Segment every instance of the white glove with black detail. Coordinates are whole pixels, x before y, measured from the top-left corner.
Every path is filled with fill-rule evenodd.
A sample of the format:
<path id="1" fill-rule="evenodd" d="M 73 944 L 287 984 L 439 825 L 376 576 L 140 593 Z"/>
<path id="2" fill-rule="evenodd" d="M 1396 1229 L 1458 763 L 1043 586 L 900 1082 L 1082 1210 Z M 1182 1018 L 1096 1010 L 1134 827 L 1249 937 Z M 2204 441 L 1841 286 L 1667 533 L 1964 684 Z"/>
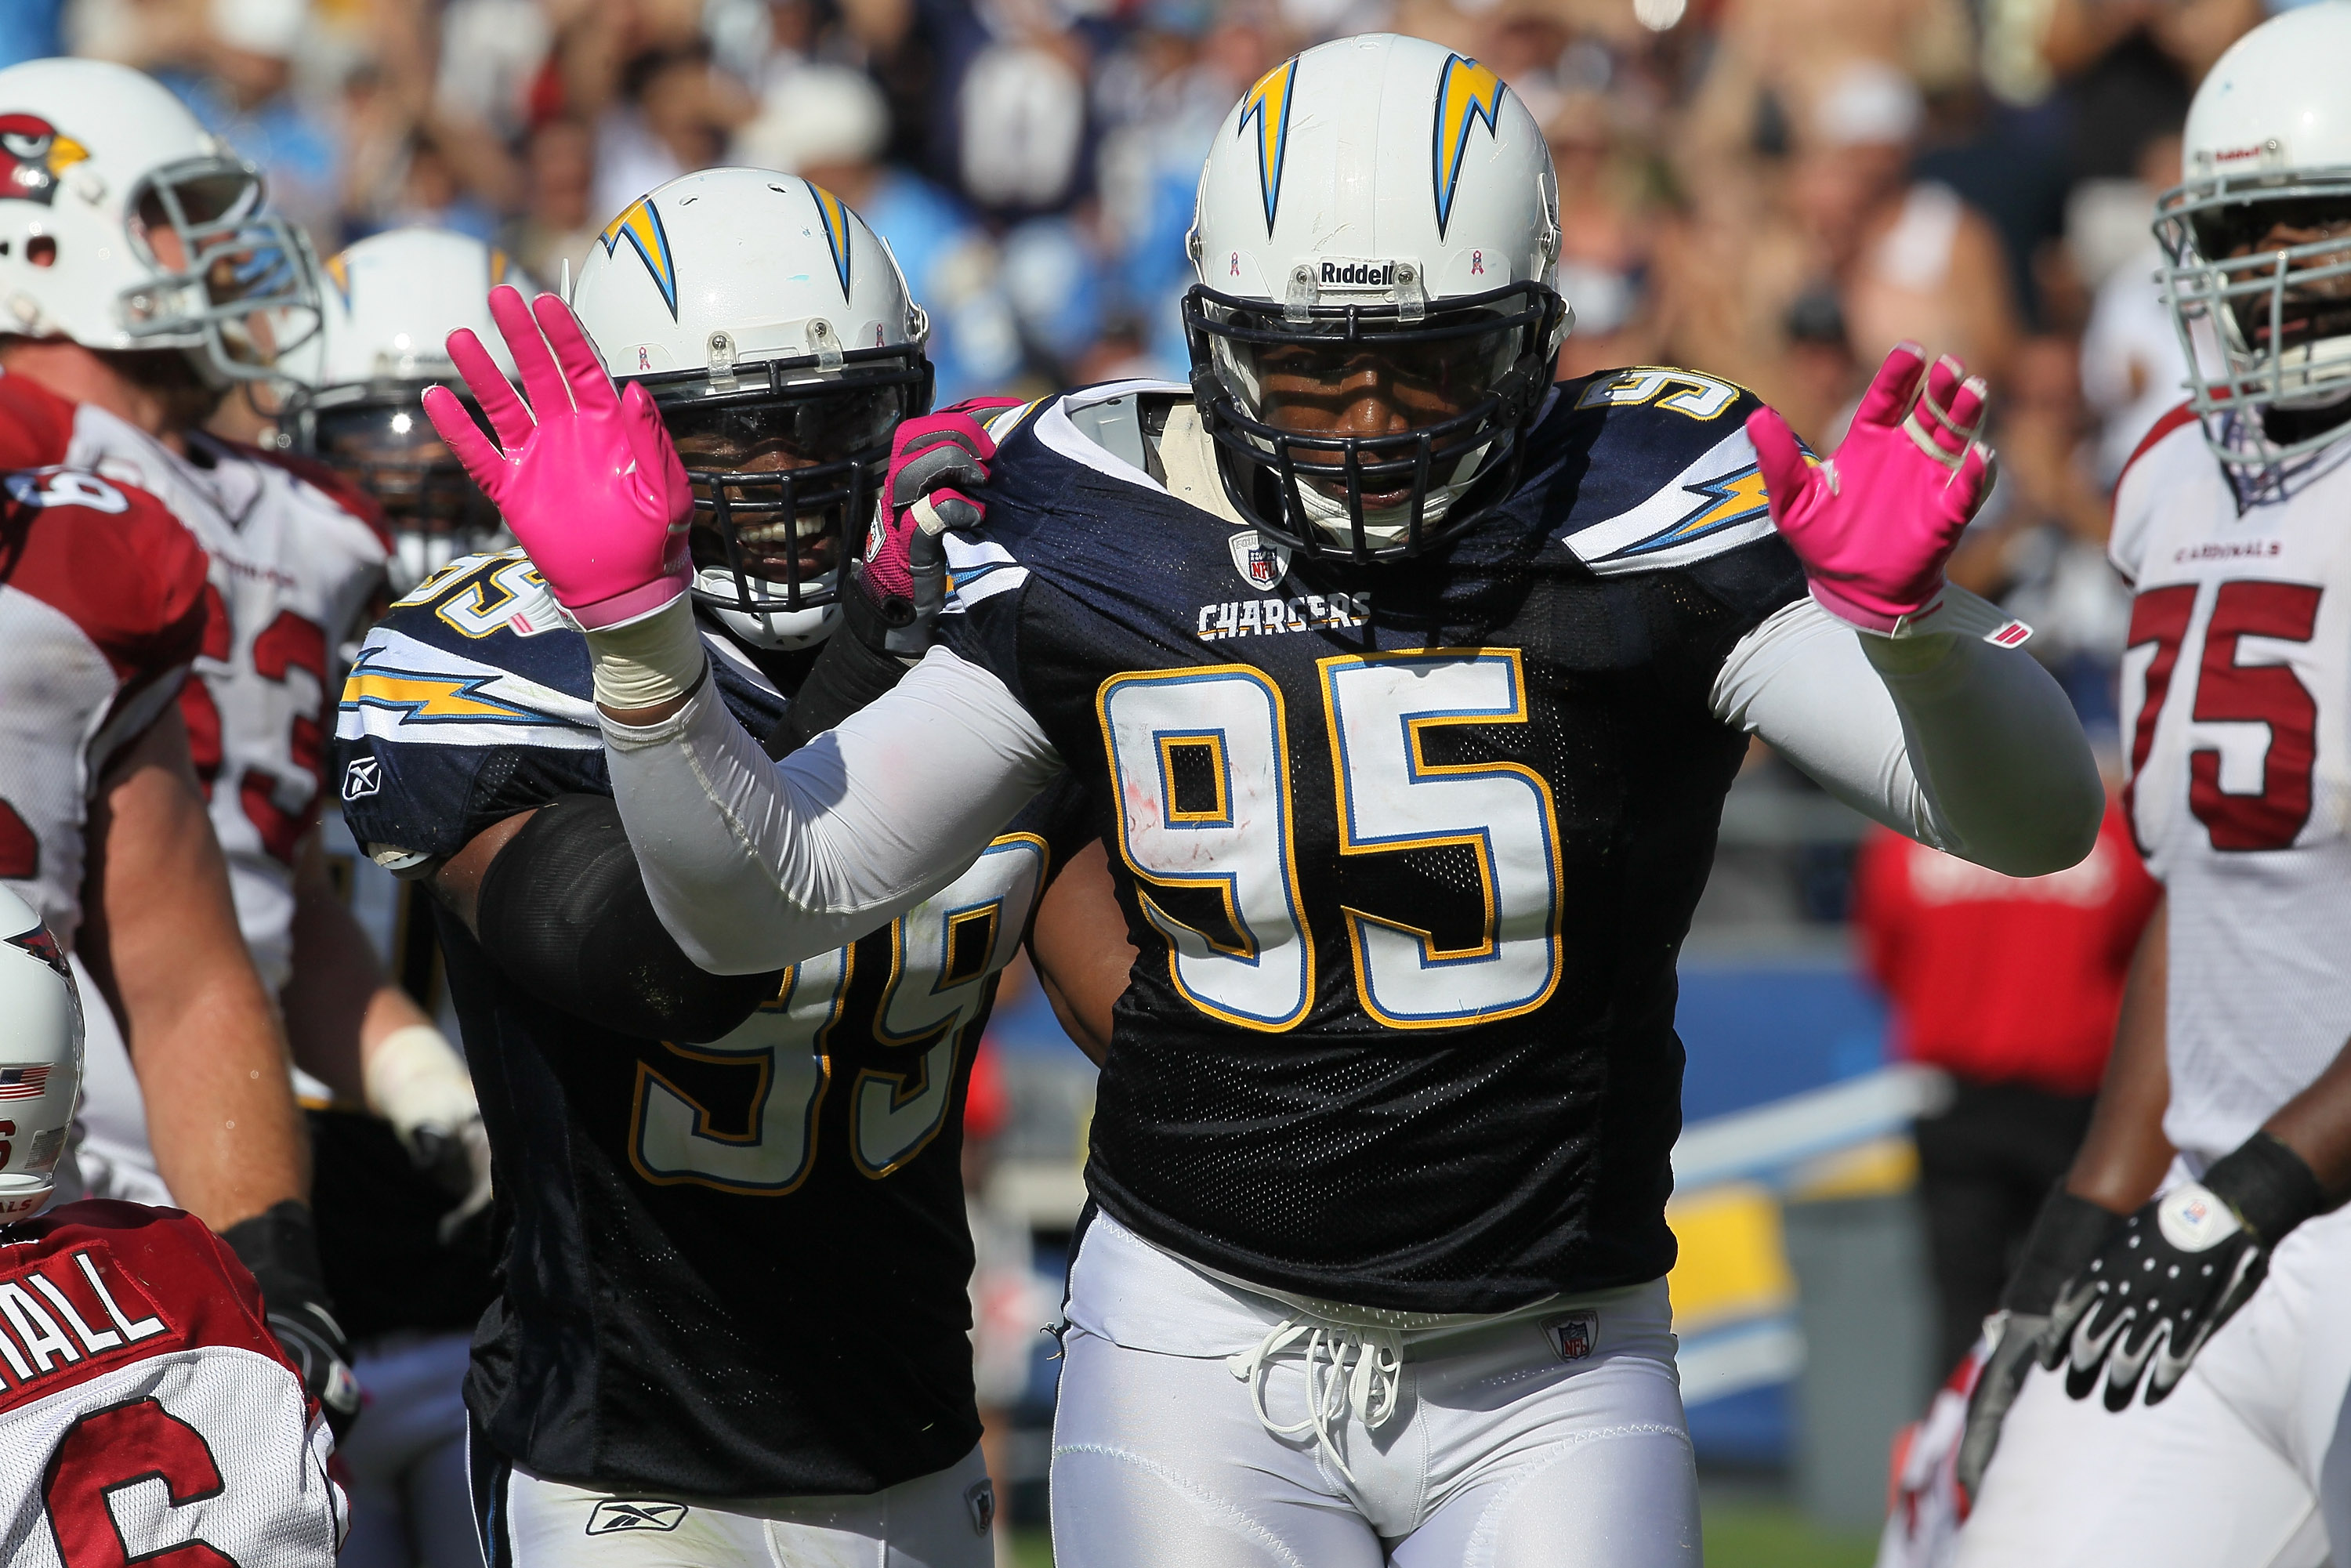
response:
<path id="1" fill-rule="evenodd" d="M 2118 1413 L 2131 1403 L 2146 1373 L 2146 1403 L 2159 1404 L 2178 1385 L 2199 1351 L 2258 1288 L 2275 1246 L 2297 1225 L 2325 1206 L 2321 1184 L 2306 1162 L 2275 1136 L 2258 1131 L 2244 1145 L 2212 1166 L 2201 1182 L 2183 1186 L 2142 1207 L 2105 1243 L 2095 1259 L 2061 1291 L 2053 1314 L 2043 1364 L 2051 1370 L 2065 1364 L 2067 1393 L 2084 1399 L 2105 1374 L 2106 1407 Z"/>

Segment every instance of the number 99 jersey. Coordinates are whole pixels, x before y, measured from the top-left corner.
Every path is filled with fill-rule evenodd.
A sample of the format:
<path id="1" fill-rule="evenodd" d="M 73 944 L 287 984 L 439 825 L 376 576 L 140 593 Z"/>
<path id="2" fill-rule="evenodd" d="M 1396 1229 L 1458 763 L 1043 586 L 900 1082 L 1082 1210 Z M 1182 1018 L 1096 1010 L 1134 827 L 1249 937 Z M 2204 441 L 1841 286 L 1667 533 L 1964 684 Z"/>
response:
<path id="1" fill-rule="evenodd" d="M 2211 1159 L 2232 1149 L 2326 1067 L 2351 1034 L 2351 967 L 2342 962 L 2341 935 L 2351 924 L 2351 436 L 2322 451 L 2283 493 L 2242 506 L 2184 406 L 2156 424 L 2118 480 L 2110 553 L 2136 591 L 2121 679 L 2124 739 L 2129 749 L 2128 818 L 2142 854 L 2168 892 L 2168 1047 L 2171 1089 L 2164 1132 L 2177 1148 Z"/>
<path id="2" fill-rule="evenodd" d="M 1475 1313 L 1661 1277 L 1675 1253 L 1663 1217 L 1684 1056 L 1673 1029 L 1676 955 L 1709 865 L 1721 802 L 1748 742 L 1711 710 L 1710 687 L 1731 646 L 1803 591 L 1800 567 L 1773 533 L 1743 419 L 1757 402 L 1736 387 L 1688 372 L 1639 369 L 1562 385 L 1531 432 L 1520 489 L 1438 553 L 1362 569 L 1286 553 L 1198 504 L 1197 420 L 1182 389 L 1134 383 L 1092 389 L 1000 420 L 985 536 L 950 552 L 962 610 L 941 622 L 951 648 L 1001 677 L 1088 789 L 1140 957 L 1118 1009 L 1092 1133 L 1089 1186 L 1107 1212 L 1161 1247 L 1255 1284 L 1360 1306 Z"/>
<path id="3" fill-rule="evenodd" d="M 977 1443 L 967 1284 L 973 1264 L 959 1165 L 963 1098 L 1000 971 L 1017 952 L 1050 877 L 1074 846 L 1073 814 L 1049 800 L 1029 809 L 954 883 L 869 937 L 788 969 L 773 999 L 717 1041 L 666 1041 L 627 1035 L 527 994 L 457 922 L 437 909 L 451 990 L 493 1150 L 504 1241 L 501 1291 L 476 1334 L 466 1401 L 493 1448 L 536 1476 L 594 1487 L 716 1499 L 870 1493 L 954 1465 Z M 583 637 L 566 628 L 529 561 L 518 550 L 460 560 L 422 582 L 369 635 L 343 689 L 335 772 L 345 819 L 360 842 L 445 858 L 496 821 L 570 793 L 611 793 Z M 705 628 L 714 681 L 735 716 L 756 735 L 772 731 L 787 699 L 733 643 Z"/>

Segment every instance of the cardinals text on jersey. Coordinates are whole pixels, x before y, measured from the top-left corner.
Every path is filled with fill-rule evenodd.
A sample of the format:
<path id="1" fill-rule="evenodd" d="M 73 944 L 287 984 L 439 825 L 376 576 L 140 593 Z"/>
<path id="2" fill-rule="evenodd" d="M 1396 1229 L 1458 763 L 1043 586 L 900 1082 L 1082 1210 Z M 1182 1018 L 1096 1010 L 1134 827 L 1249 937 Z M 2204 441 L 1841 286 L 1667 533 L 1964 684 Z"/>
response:
<path id="1" fill-rule="evenodd" d="M 1087 1176 L 1102 1208 L 1149 1240 L 1245 1281 L 1324 1300 L 1411 1311 L 1485 1312 L 1660 1277 L 1675 1255 L 1662 1213 L 1680 1098 L 1673 962 L 1709 863 L 1719 809 L 1746 739 L 1711 713 L 1709 685 L 1733 643 L 1803 591 L 1799 565 L 1772 533 L 1741 423 L 1755 399 L 1690 372 L 1636 370 L 1562 385 L 1530 434 L 1525 481 L 1510 499 L 1433 558 L 1366 570 L 1236 549 L 1228 521 L 1176 499 L 1147 470 L 1139 440 L 1127 462 L 1072 422 L 1134 397 L 1145 430 L 1183 399 L 1180 389 L 1135 383 L 1091 390 L 1002 420 L 984 539 L 952 553 L 963 610 L 942 620 L 950 644 L 1004 680 L 1085 787 L 1140 956 L 1104 1068 Z"/>
<path id="2" fill-rule="evenodd" d="M 86 1568 L 152 1561 L 277 1568 L 331 1568 L 343 1528 L 343 1499 L 327 1473 L 331 1436 L 265 1322 L 252 1278 L 202 1222 L 179 1212 L 96 1200 L 64 1207 L 0 1232 L 0 1556 L 24 1568 Z"/>
<path id="3" fill-rule="evenodd" d="M 1072 813 L 1048 801 L 1014 821 L 962 879 L 870 937 L 788 970 L 774 1000 L 717 1042 L 669 1043 L 626 1035 L 549 1005 L 518 988 L 456 921 L 441 919 L 449 977 L 501 1175 L 498 1203 L 512 1223 L 501 1295 L 478 1336 L 467 1400 L 493 1447 L 534 1474 L 592 1486 L 718 1498 L 872 1492 L 956 1464 L 976 1443 L 966 1283 L 973 1263 L 958 1164 L 963 1096 L 999 972 L 1017 950 L 1052 869 L 1071 849 Z M 336 752 L 344 816 L 360 841 L 432 858 L 451 855 L 488 825 L 569 793 L 610 793 L 585 651 L 519 550 L 459 561 L 420 585 L 370 634 L 343 691 Z M 714 677 L 733 713 L 755 734 L 772 730 L 786 699 L 732 643 L 707 632 Z"/>
<path id="4" fill-rule="evenodd" d="M 2124 733 L 2130 750 L 2129 822 L 2150 868 L 2169 890 L 2168 1044 L 2172 1092 L 2164 1128 L 2176 1147 L 2211 1158 L 2230 1151 L 2323 1070 L 2351 1034 L 2351 974 L 2333 945 L 2351 918 L 2351 461 L 2319 465 L 2283 495 L 2243 508 L 2184 409 L 2158 423 L 2118 483 L 2112 556 L 2136 589 L 2122 679 Z"/>

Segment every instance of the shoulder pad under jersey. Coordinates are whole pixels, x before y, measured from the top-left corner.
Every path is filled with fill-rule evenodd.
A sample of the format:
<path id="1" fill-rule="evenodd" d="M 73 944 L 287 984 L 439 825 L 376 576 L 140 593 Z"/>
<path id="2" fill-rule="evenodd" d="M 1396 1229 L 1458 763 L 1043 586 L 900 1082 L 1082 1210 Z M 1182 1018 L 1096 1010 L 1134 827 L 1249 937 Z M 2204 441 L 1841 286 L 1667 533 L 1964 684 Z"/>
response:
<path id="1" fill-rule="evenodd" d="M 1772 532 L 1765 489 L 1744 421 L 1763 403 L 1752 392 L 1719 378 L 1677 368 L 1646 366 L 1601 372 L 1558 386 L 1553 405 L 1531 434 L 1526 480 L 1573 486 L 1567 517 L 1552 534 L 1591 570 L 1602 576 L 1679 568 L 1754 541 Z"/>

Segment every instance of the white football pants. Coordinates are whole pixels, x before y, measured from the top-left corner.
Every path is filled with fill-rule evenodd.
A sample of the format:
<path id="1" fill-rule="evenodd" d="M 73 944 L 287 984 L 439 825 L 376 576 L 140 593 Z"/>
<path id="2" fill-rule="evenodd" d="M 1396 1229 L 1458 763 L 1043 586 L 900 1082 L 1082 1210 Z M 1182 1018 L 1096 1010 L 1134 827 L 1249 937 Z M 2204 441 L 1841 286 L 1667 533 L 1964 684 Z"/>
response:
<path id="1" fill-rule="evenodd" d="M 2135 1568 L 2313 1568 L 2327 1563 L 2331 1537 L 2336 1568 L 2351 1568 L 2351 1207 L 2302 1224 L 2274 1251 L 2267 1277 L 2242 1308 L 2211 1337 L 2167 1401 L 2109 1414 L 2097 1389 L 2079 1403 L 2065 1396 L 2064 1372 L 2032 1371 L 2006 1419 L 1977 1505 L 1959 1535 L 1958 1568 L 2086 1568 L 2127 1563 Z M 2188 1178 L 2176 1163 L 2165 1186 Z"/>
<path id="2" fill-rule="evenodd" d="M 1210 1277 L 1099 1216 L 1088 1228 L 1074 1268 L 1050 1479 L 1057 1568 L 1695 1568 L 1700 1558 L 1695 1471 L 1679 1393 L 1664 1281 L 1437 1329 L 1353 1326 Z"/>
<path id="3" fill-rule="evenodd" d="M 994 1493 L 977 1448 L 945 1469 L 868 1495 L 708 1500 L 600 1491 L 542 1479 L 501 1463 L 489 1485 L 496 1496 L 475 1499 L 494 1568 L 993 1568 Z"/>

